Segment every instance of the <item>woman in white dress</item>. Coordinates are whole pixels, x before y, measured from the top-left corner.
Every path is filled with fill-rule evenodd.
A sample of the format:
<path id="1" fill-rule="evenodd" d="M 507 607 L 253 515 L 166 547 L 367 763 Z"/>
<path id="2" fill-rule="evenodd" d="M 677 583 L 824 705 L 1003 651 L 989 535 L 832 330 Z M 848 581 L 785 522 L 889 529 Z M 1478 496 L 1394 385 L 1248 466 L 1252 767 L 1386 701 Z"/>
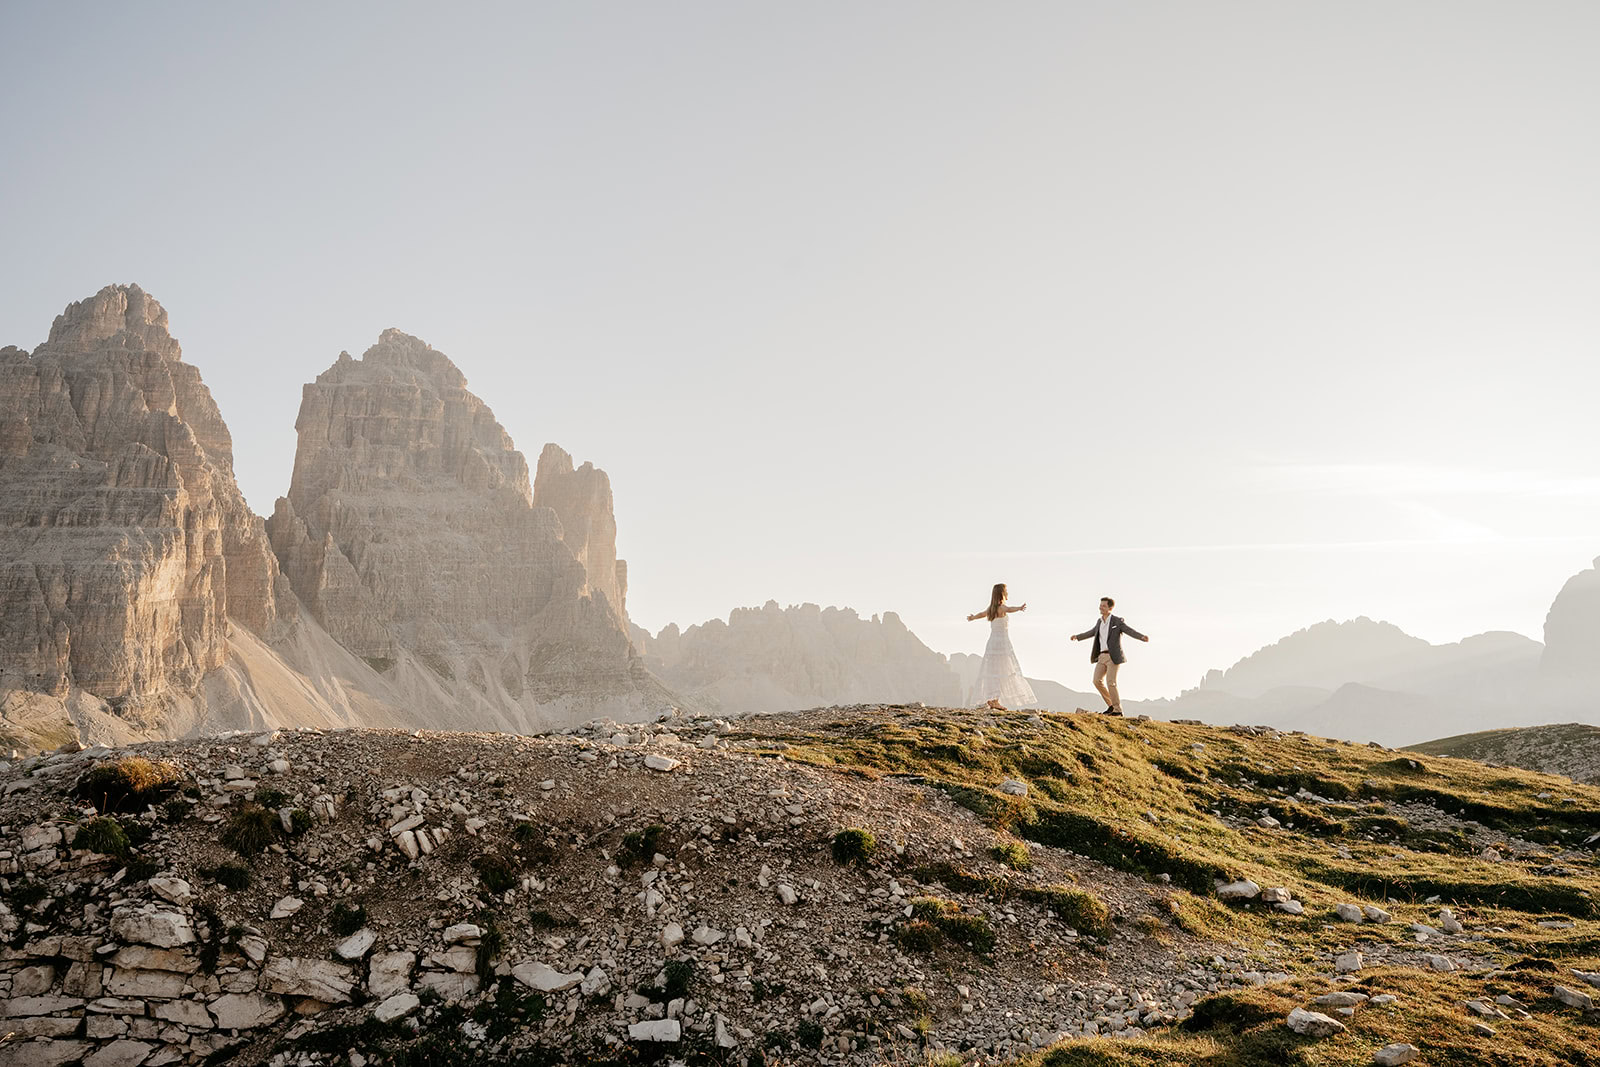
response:
<path id="1" fill-rule="evenodd" d="M 1026 611 L 1026 603 L 1016 607 L 1006 606 L 1007 588 L 1003 582 L 993 587 L 990 605 L 986 611 L 967 616 L 969 622 L 985 618 L 989 620 L 991 629 L 981 667 L 973 688 L 972 699 L 982 706 L 997 710 L 1007 710 L 1006 705 L 1024 706 L 1036 703 L 1037 698 L 1021 671 L 1009 637 L 1007 616 L 1012 613 Z"/>

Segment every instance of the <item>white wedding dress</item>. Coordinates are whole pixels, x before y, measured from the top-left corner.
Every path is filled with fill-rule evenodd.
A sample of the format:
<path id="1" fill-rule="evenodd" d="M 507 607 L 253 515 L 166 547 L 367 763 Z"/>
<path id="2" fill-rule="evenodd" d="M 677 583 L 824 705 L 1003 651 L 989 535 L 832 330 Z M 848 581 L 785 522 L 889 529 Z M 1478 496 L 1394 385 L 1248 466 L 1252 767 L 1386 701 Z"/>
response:
<path id="1" fill-rule="evenodd" d="M 991 620 L 991 631 L 978 676 L 973 687 L 970 704 L 981 705 L 994 698 L 1008 708 L 1037 704 L 1037 697 L 1022 673 L 1009 637 L 1008 618 L 1003 614 Z"/>

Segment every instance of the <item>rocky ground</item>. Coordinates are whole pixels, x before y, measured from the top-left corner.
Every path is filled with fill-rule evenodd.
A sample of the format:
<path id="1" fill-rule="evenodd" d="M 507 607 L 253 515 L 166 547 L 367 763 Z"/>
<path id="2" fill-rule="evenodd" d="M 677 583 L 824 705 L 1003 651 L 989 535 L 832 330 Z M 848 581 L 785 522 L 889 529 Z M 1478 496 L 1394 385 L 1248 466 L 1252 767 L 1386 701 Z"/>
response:
<path id="1" fill-rule="evenodd" d="M 1436 903 L 1324 916 L 1302 888 L 1220 878 L 1203 898 L 1174 888 L 1172 874 L 1021 838 L 937 775 L 819 759 L 797 739 L 874 737 L 929 726 L 928 709 L 867 707 L 734 721 L 681 717 L 646 726 L 601 722 L 558 736 L 307 730 L 57 753 L 0 767 L 0 936 L 0 1058 L 8 1063 L 135 1067 L 209 1060 L 242 1063 L 441 1063 L 469 1055 L 485 1063 L 633 1062 L 661 1057 L 724 1063 L 921 1063 L 932 1054 L 996 1063 L 1101 1034 L 1136 1040 L 1189 1018 L 1203 998 L 1319 972 L 1334 991 L 1382 966 L 1446 973 L 1493 973 L 1505 953 L 1490 931 Z M 959 720 L 974 746 L 1060 731 L 1113 730 L 1137 744 L 1185 727 L 943 711 Z M 994 773 L 977 763 L 988 797 L 1008 804 L 1044 803 L 1054 779 Z M 1232 833 L 1273 834 L 1262 818 L 1219 809 L 1213 816 Z M 1218 911 L 1217 927 L 1183 918 L 1198 902 Z M 1484 831 L 1507 854 L 1527 843 Z M 1120 798 L 1134 814 L 1149 797 Z M 1349 927 L 1337 942 L 1314 932 Z"/>

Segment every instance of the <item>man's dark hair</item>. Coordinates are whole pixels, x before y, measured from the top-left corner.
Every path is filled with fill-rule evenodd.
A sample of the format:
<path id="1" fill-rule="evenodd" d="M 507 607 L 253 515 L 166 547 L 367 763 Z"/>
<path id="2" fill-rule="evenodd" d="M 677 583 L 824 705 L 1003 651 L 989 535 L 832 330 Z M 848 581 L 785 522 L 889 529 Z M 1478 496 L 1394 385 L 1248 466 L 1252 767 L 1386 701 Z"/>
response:
<path id="1" fill-rule="evenodd" d="M 1115 602 L 1113 598 L 1107 596 L 1101 598 L 1101 602 L 1105 603 L 1109 607 L 1115 607 Z"/>

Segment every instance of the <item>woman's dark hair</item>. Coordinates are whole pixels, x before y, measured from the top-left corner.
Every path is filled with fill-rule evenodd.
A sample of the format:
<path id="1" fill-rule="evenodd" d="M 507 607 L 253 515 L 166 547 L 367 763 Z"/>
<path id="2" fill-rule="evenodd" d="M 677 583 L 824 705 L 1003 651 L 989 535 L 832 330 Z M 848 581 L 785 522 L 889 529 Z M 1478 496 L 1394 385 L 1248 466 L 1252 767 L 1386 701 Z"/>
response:
<path id="1" fill-rule="evenodd" d="M 993 621 L 999 614 L 999 607 L 1008 594 L 1005 583 L 998 583 L 993 586 L 991 601 L 986 613 L 987 620 Z"/>

